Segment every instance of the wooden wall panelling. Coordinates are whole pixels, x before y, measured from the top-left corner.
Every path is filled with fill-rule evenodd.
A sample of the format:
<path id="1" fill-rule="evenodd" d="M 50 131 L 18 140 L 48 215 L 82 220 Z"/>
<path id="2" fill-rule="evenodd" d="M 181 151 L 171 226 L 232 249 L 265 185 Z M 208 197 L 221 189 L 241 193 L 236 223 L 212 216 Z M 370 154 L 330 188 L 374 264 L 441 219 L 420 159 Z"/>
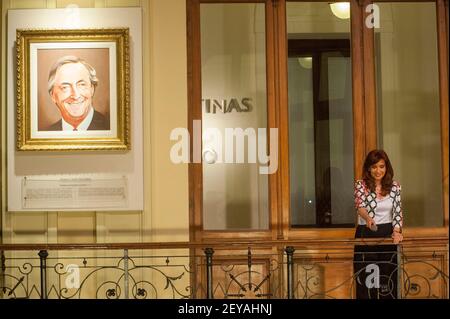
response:
<path id="1" fill-rule="evenodd" d="M 353 291 L 354 283 L 352 279 L 353 275 L 353 261 L 352 256 L 348 258 L 332 258 L 328 261 L 324 260 L 323 257 L 319 258 L 295 259 L 295 297 L 301 299 L 328 299 L 332 298 L 341 299 L 351 299 L 353 296 Z"/>
<path id="2" fill-rule="evenodd" d="M 283 298 L 285 288 L 280 280 L 281 273 L 285 266 L 282 262 L 283 255 L 278 253 L 275 249 L 264 247 L 253 247 L 249 256 L 249 250 L 215 250 L 213 257 L 213 286 L 214 298 L 260 298 L 264 299 L 269 298 Z M 206 290 L 206 269 L 203 262 L 201 273 L 203 285 Z"/>
<path id="3" fill-rule="evenodd" d="M 402 296 L 406 299 L 414 299 L 433 298 L 446 299 L 449 297 L 448 274 L 449 276 L 448 261 L 449 255 L 448 244 L 429 246 L 424 247 L 420 246 L 411 246 L 403 247 L 402 251 L 404 258 L 402 260 L 402 268 L 401 279 L 404 284 L 402 292 Z"/>

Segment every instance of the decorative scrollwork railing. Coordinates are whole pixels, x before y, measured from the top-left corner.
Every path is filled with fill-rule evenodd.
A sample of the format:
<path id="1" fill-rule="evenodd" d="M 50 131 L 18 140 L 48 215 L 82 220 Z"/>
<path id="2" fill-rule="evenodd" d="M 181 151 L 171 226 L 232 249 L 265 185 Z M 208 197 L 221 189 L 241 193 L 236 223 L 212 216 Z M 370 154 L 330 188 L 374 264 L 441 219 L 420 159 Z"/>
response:
<path id="1" fill-rule="evenodd" d="M 186 243 L 118 244 L 110 245 L 1 245 L 0 298 L 46 298 L 61 299 L 84 298 L 118 299 L 195 298 L 305 298 L 384 298 L 449 298 L 448 245 L 441 240 L 425 240 L 418 244 L 418 239 L 395 246 L 395 251 L 390 252 L 390 259 L 376 257 L 384 252 L 361 253 L 353 249 L 357 245 L 383 245 L 379 242 L 351 240 L 343 241 L 266 241 L 262 242 Z M 382 269 L 375 281 L 370 270 Z"/>

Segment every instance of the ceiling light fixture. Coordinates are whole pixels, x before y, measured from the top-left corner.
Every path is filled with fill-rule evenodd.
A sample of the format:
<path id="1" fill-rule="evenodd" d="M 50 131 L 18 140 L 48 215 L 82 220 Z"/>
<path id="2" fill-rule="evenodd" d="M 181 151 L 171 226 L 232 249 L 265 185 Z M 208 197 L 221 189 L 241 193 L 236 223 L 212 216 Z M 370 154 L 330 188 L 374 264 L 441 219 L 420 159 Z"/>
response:
<path id="1" fill-rule="evenodd" d="M 349 19 L 350 17 L 350 3 L 348 2 L 337 2 L 333 3 L 330 3 L 330 8 L 333 14 L 337 17 L 341 19 Z"/>

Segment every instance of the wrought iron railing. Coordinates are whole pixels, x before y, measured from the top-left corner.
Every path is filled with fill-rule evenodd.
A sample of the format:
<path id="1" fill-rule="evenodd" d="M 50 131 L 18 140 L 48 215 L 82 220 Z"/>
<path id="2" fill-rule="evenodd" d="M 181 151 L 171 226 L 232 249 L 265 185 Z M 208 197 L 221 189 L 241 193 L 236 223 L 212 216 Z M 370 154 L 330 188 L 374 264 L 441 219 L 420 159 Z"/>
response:
<path id="1" fill-rule="evenodd" d="M 379 259 L 378 256 L 387 252 L 354 252 L 354 246 L 364 247 L 385 246 L 389 241 L 378 242 L 373 240 L 343 240 L 234 242 L 182 243 L 104 244 L 92 245 L 1 245 L 0 298 L 49 298 L 56 299 L 89 298 L 123 299 L 188 298 L 361 298 L 361 287 L 366 298 L 448 298 L 448 245 L 445 239 L 414 239 L 397 246 L 388 259 Z M 377 267 L 386 268 L 380 273 L 375 271 Z"/>

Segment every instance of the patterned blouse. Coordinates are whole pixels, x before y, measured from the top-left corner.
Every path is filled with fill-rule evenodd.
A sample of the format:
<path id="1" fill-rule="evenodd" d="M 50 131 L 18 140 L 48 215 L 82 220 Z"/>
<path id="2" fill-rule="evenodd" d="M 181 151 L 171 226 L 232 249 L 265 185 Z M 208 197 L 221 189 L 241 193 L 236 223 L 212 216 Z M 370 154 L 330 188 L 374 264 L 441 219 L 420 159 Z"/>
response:
<path id="1" fill-rule="evenodd" d="M 357 180 L 355 184 L 354 194 L 355 202 L 355 208 L 366 208 L 370 217 L 373 218 L 375 217 L 375 212 L 377 207 L 376 194 L 375 192 L 370 191 L 363 180 Z M 393 216 L 392 221 L 393 228 L 398 227 L 401 231 L 403 224 L 403 215 L 401 201 L 401 187 L 399 183 L 393 180 L 393 184 L 389 196 L 393 204 L 392 209 Z"/>

